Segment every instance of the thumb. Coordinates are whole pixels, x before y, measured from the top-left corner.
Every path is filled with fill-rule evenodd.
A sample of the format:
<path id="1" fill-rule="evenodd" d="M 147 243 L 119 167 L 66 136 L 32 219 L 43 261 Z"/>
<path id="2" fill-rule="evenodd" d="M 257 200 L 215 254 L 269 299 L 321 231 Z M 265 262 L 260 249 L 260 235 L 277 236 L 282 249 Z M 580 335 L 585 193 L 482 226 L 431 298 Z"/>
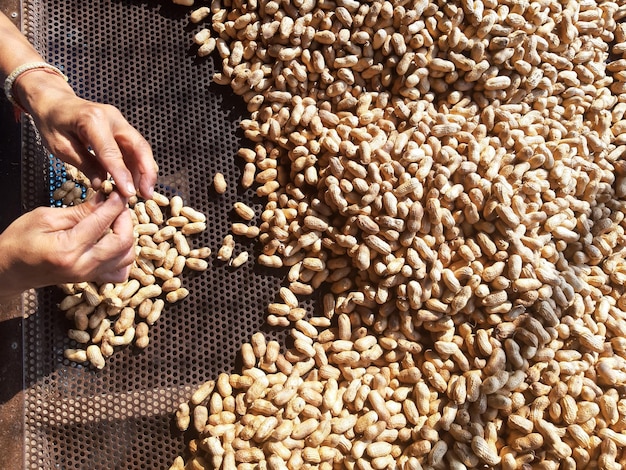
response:
<path id="1" fill-rule="evenodd" d="M 121 196 L 117 191 L 111 192 L 106 200 L 104 195 L 99 191 L 94 198 L 86 203 L 68 208 L 73 210 L 67 212 L 67 222 L 72 224 L 68 229 L 72 231 L 75 241 L 80 245 L 92 245 L 98 241 L 110 228 L 119 215 L 127 208 L 127 200 Z"/>
<path id="2" fill-rule="evenodd" d="M 58 210 L 64 212 L 60 218 L 59 223 L 65 224 L 66 226 L 58 228 L 63 229 L 68 229 L 73 227 L 105 203 L 106 199 L 105 195 L 101 191 L 97 191 L 93 197 L 80 204 L 78 204 L 60 209 Z"/>

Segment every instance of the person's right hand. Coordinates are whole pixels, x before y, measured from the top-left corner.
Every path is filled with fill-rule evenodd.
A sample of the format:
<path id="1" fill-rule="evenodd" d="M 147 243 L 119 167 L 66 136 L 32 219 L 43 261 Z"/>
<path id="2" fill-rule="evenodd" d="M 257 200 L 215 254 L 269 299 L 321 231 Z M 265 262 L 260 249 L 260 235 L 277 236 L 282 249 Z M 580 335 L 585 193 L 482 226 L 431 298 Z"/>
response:
<path id="1" fill-rule="evenodd" d="M 27 289 L 70 282 L 94 281 L 99 282 L 124 282 L 128 277 L 130 266 L 135 258 L 133 224 L 127 205 L 127 200 L 114 191 L 106 200 L 100 191 L 91 200 L 76 206 L 65 208 L 54 208 L 40 207 L 18 218 L 0 235 L 0 297 L 5 299 L 17 295 Z"/>
<path id="2" fill-rule="evenodd" d="M 119 110 L 114 106 L 89 101 L 76 96 L 71 87 L 58 75 L 40 71 L 32 71 L 20 77 L 15 86 L 15 90 L 19 95 L 22 103 L 31 114 L 45 146 L 52 154 L 82 171 L 91 182 L 94 188 L 98 189 L 109 172 L 123 196 L 128 197 L 135 195 L 138 190 L 142 198 L 151 199 L 157 179 L 157 167 L 150 145 L 140 133 L 130 125 Z"/>

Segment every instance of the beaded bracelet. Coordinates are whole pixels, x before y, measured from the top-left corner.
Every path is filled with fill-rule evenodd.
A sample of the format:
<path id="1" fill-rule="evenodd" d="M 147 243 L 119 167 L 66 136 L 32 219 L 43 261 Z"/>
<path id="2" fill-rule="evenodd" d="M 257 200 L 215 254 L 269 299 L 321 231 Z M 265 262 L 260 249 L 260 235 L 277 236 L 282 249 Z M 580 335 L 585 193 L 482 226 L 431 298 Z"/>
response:
<path id="1" fill-rule="evenodd" d="M 4 91 L 7 98 L 15 107 L 24 110 L 23 106 L 19 103 L 13 93 L 13 88 L 15 83 L 20 76 L 26 72 L 33 70 L 40 69 L 57 74 L 68 81 L 68 77 L 58 68 L 45 62 L 34 62 L 32 63 L 25 63 L 15 68 L 6 79 L 4 83 Z"/>

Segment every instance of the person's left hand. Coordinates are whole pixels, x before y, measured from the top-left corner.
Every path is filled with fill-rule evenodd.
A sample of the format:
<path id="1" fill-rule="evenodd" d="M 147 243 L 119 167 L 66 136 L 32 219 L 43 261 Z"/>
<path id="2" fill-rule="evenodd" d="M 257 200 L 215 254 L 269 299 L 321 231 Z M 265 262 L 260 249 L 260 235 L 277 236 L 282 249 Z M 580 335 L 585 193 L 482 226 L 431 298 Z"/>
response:
<path id="1" fill-rule="evenodd" d="M 119 110 L 113 106 L 93 102 L 79 98 L 61 77 L 48 73 L 30 73 L 20 78 L 19 86 L 23 91 L 22 98 L 33 118 L 47 149 L 60 159 L 77 167 L 91 180 L 93 186 L 97 189 L 109 172 L 122 196 L 129 197 L 138 192 L 145 198 L 150 198 L 157 178 L 157 167 L 150 145 L 138 131 L 128 123 Z M 35 77 L 39 80 L 33 83 Z"/>
<path id="2" fill-rule="evenodd" d="M 131 265 L 135 258 L 135 240 L 132 220 L 126 199 L 114 191 L 106 199 L 100 191 L 87 202 L 66 208 L 39 207 L 23 215 L 10 224 L 8 228 L 0 234 L 0 301 L 18 294 L 26 289 L 69 282 L 124 282 L 128 277 Z"/>

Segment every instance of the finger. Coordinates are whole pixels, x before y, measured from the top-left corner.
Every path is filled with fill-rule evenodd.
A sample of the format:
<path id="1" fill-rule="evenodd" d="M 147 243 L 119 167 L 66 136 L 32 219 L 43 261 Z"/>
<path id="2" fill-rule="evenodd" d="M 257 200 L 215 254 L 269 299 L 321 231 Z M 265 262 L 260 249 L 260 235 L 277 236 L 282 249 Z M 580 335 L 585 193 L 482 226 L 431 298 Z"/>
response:
<path id="1" fill-rule="evenodd" d="M 135 247 L 133 242 L 118 236 L 113 233 L 109 233 L 92 249 L 91 256 L 93 264 L 97 266 L 99 273 L 104 273 L 112 271 L 116 271 L 130 266 L 134 261 L 136 257 L 135 252 Z"/>
<path id="2" fill-rule="evenodd" d="M 135 259 L 135 249 L 132 236 L 128 237 L 111 232 L 103 237 L 93 249 L 91 255 L 93 264 L 97 266 L 96 275 L 98 279 L 106 278 L 111 280 L 110 276 L 121 279 L 115 282 L 121 282 L 127 279 L 132 264 Z"/>
<path id="3" fill-rule="evenodd" d="M 128 209 L 121 212 L 117 218 L 114 221 L 111 226 L 113 233 L 120 237 L 128 238 L 131 243 L 133 240 L 133 234 L 134 226 L 132 218 L 130 214 L 130 210 Z"/>
<path id="4" fill-rule="evenodd" d="M 99 275 L 95 280 L 96 282 L 105 283 L 111 282 L 112 283 L 119 283 L 127 281 L 129 277 L 131 268 L 130 264 L 126 266 L 112 271 L 105 272 Z"/>
<path id="5" fill-rule="evenodd" d="M 157 180 L 158 167 L 155 161 L 150 145 L 137 130 L 125 122 L 120 129 L 116 131 L 115 136 L 126 163 L 132 172 L 135 186 L 143 197 L 148 199 L 152 197 L 153 190 Z"/>
<path id="6" fill-rule="evenodd" d="M 133 182 L 132 174 L 126 166 L 122 153 L 114 136 L 112 129 L 117 124 L 102 125 L 102 121 L 117 119 L 124 119 L 120 114 L 120 117 L 105 115 L 100 111 L 85 118 L 83 123 L 78 126 L 78 134 L 81 140 L 86 143 L 92 148 L 97 159 L 104 169 L 110 173 L 123 196 L 128 197 L 133 196 L 136 192 L 135 186 Z"/>
<path id="7" fill-rule="evenodd" d="M 100 262 L 107 262 L 108 259 L 115 261 L 115 269 L 130 263 L 135 259 L 134 244 L 133 222 L 130 214 L 130 210 L 126 209 L 120 213 L 118 217 L 111 224 L 111 230 L 102 237 L 96 244 L 95 249 L 99 251 L 101 256 Z"/>
<path id="8" fill-rule="evenodd" d="M 93 204 L 89 201 L 88 203 L 75 206 L 69 209 L 75 209 L 72 215 L 75 218 L 76 224 L 71 230 L 73 236 L 79 246 L 88 246 L 93 245 L 99 241 L 106 233 L 114 222 L 126 208 L 127 200 L 114 191 L 110 193 L 107 200 L 98 204 L 99 200 L 102 196 L 97 195 Z M 87 204 L 92 207 L 81 208 Z"/>
<path id="9" fill-rule="evenodd" d="M 72 136 L 59 135 L 55 133 L 53 138 L 44 139 L 46 147 L 57 157 L 63 161 L 77 167 L 90 181 L 93 187 L 97 189 L 106 176 L 106 172 L 94 156 L 80 140 Z"/>
<path id="10" fill-rule="evenodd" d="M 95 210 L 104 204 L 106 197 L 102 192 L 96 192 L 94 196 L 85 202 L 74 206 L 61 208 L 48 208 L 54 212 L 54 217 L 47 218 L 46 221 L 50 231 L 55 231 L 70 230 L 75 227 L 84 219 L 91 215 Z"/>
<path id="11" fill-rule="evenodd" d="M 80 158 L 75 165 L 88 179 L 95 190 L 99 189 L 102 183 L 107 177 L 107 173 L 103 167 L 93 154 L 77 139 L 71 138 L 70 142 L 75 152 Z"/>

